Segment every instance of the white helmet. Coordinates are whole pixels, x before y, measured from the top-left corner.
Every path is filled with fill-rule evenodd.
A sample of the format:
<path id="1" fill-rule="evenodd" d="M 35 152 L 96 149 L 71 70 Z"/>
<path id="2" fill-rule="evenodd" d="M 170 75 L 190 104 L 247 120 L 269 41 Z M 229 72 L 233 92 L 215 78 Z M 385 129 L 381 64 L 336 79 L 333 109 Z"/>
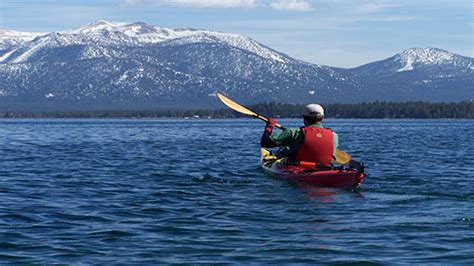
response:
<path id="1" fill-rule="evenodd" d="M 310 105 L 306 105 L 303 110 L 302 113 L 303 116 L 319 118 L 323 118 L 324 116 L 324 110 L 322 106 L 318 104 L 308 104 Z"/>

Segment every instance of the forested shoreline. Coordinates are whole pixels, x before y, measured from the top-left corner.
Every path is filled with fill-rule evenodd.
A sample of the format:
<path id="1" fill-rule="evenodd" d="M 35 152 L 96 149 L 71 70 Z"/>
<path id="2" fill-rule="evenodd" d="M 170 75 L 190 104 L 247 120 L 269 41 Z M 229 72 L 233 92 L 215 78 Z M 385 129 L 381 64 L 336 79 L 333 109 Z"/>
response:
<path id="1" fill-rule="evenodd" d="M 372 102 L 370 103 L 344 104 L 324 104 L 327 118 L 387 118 L 438 119 L 442 118 L 463 119 L 474 119 L 474 102 L 446 103 L 412 102 Z M 215 109 L 156 109 L 140 110 L 106 110 L 84 111 L 17 112 L 0 111 L 0 118 L 236 118 L 244 116 L 227 108 Z M 304 105 L 298 104 L 268 103 L 247 106 L 252 110 L 263 115 L 281 118 L 290 118 L 301 117 L 300 113 Z"/>

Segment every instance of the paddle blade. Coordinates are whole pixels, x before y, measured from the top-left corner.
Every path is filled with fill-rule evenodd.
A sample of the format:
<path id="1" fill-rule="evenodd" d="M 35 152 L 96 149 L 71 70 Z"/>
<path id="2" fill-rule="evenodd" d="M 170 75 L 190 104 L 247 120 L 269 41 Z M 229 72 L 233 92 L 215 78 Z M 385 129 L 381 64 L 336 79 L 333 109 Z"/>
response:
<path id="1" fill-rule="evenodd" d="M 259 116 L 256 113 L 246 108 L 231 100 L 225 96 L 218 92 L 217 91 L 216 95 L 219 100 L 225 105 L 231 109 L 240 113 L 252 116 Z"/>
<path id="2" fill-rule="evenodd" d="M 336 151 L 335 158 L 336 163 L 340 164 L 344 164 L 348 163 L 351 159 L 351 156 L 345 152 L 341 150 L 337 149 Z"/>

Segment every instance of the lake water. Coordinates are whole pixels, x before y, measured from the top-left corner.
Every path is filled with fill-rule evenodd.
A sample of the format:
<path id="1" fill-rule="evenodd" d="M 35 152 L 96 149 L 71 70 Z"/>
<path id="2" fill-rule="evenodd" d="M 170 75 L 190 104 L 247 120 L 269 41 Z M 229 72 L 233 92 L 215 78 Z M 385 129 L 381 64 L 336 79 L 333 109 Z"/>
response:
<path id="1" fill-rule="evenodd" d="M 367 176 L 359 189 L 300 187 L 266 176 L 259 168 L 259 142 L 264 123 L 251 119 L 223 120 L 0 120 L 0 264 L 14 263 L 29 264 L 87 264 L 242 263 L 265 264 L 301 263 L 306 264 L 341 263 L 474 264 L 474 120 L 328 120 L 325 124 L 339 134 L 342 149 L 366 164 Z M 300 120 L 280 119 L 280 123 L 291 128 L 300 126 Z"/>

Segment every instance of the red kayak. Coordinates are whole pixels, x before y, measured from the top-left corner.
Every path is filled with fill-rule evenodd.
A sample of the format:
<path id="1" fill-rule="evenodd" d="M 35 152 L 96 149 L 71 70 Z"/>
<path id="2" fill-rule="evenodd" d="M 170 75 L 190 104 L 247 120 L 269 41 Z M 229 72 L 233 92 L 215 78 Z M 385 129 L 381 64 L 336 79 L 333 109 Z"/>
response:
<path id="1" fill-rule="evenodd" d="M 340 187 L 359 186 L 364 177 L 363 166 L 357 169 L 357 168 L 350 166 L 344 166 L 328 169 L 320 169 L 306 165 L 288 165 L 286 158 L 278 159 L 267 150 L 262 148 L 261 151 L 261 156 L 260 163 L 265 172 L 273 177 L 293 182 L 300 182 L 313 184 L 321 186 L 336 187 Z"/>

